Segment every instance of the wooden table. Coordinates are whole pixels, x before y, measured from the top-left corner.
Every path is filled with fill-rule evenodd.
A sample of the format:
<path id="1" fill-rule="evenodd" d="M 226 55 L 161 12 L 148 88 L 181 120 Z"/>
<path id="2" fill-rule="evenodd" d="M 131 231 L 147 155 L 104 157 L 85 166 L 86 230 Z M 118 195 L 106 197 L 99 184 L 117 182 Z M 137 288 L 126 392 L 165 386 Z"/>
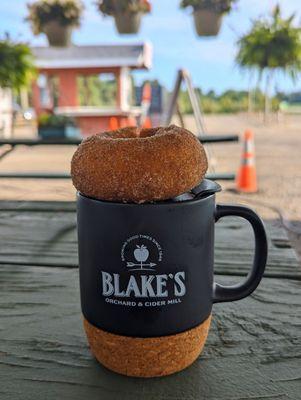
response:
<path id="1" fill-rule="evenodd" d="M 1 317 L 0 338 L 0 400 L 73 399 L 100 399 L 178 400 L 203 399 L 209 400 L 286 399 L 301 400 L 301 270 L 285 233 L 276 221 L 266 221 L 269 236 L 270 250 L 266 276 L 257 291 L 250 297 L 238 302 L 215 305 L 213 323 L 203 355 L 188 369 L 170 377 L 146 380 L 123 377 L 106 370 L 93 359 L 88 349 L 82 326 L 79 299 L 75 207 L 74 203 L 12 203 L 0 202 L 0 310 Z M 251 261 L 252 245 L 250 227 L 238 219 L 225 219 L 217 224 L 216 243 L 216 266 L 217 280 L 229 283 L 240 279 L 246 272 Z"/>

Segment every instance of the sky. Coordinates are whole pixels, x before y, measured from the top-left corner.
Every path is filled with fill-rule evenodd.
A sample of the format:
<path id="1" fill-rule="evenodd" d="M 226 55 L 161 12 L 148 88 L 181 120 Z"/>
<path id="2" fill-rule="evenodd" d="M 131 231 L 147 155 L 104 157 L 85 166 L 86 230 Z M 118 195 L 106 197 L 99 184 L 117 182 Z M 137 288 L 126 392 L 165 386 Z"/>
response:
<path id="1" fill-rule="evenodd" d="M 185 68 L 190 71 L 194 84 L 205 91 L 214 89 L 218 94 L 228 89 L 248 89 L 250 82 L 249 74 L 242 72 L 235 64 L 235 56 L 237 49 L 236 43 L 239 37 L 250 29 L 251 24 L 253 19 L 270 14 L 277 1 L 275 0 L 239 0 L 234 9 L 229 15 L 225 16 L 220 34 L 214 38 L 198 38 L 194 32 L 192 16 L 190 10 L 183 10 L 179 8 L 180 0 L 151 0 L 153 8 L 150 15 L 144 16 L 141 30 L 138 35 L 122 36 L 117 34 L 114 25 L 113 19 L 109 17 L 104 18 L 96 9 L 94 0 L 84 0 L 85 10 L 81 28 L 74 33 L 73 42 L 79 45 L 105 43 L 136 43 L 144 41 L 151 41 L 153 48 L 153 68 L 149 71 L 135 73 L 135 80 L 139 82 L 145 79 L 157 79 L 169 89 L 173 87 L 177 69 Z M 33 45 L 46 45 L 47 41 L 43 35 L 33 36 L 28 23 L 24 20 L 27 12 L 26 5 L 29 1 L 23 0 L 0 0 L 0 37 L 8 32 L 12 39 L 25 41 Z M 296 23 L 301 23 L 301 0 L 278 0 L 285 16 L 296 14 Z M 277 76 L 277 89 L 286 92 L 301 90 L 301 78 L 294 83 L 284 76 Z"/>

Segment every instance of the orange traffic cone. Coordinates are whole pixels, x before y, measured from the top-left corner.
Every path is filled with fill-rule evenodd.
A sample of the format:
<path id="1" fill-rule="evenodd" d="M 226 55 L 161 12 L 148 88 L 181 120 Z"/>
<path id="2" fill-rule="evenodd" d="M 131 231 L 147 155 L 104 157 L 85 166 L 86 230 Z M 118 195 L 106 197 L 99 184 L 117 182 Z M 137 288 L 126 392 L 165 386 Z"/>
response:
<path id="1" fill-rule="evenodd" d="M 142 125 L 142 128 L 147 128 L 145 129 L 149 128 L 152 128 L 152 124 L 151 119 L 149 116 L 147 116 L 144 121 Z"/>
<path id="2" fill-rule="evenodd" d="M 255 157 L 254 136 L 253 132 L 250 130 L 246 130 L 244 134 L 244 143 L 243 152 L 240 169 L 239 169 L 236 180 L 236 187 L 238 192 L 254 193 L 258 191 L 257 185 L 257 181 L 255 161 Z"/>
<path id="3" fill-rule="evenodd" d="M 109 130 L 115 130 L 119 129 L 119 125 L 118 120 L 116 117 L 111 117 L 109 121 Z"/>

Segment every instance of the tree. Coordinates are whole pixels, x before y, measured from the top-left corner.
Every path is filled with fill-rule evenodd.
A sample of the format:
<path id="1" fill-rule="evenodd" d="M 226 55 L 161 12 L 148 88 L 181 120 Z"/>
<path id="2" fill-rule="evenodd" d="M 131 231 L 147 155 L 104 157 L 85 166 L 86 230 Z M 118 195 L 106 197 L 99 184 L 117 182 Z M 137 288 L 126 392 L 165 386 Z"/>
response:
<path id="1" fill-rule="evenodd" d="M 269 93 L 272 81 L 276 72 L 280 71 L 289 75 L 294 81 L 301 69 L 301 27 L 295 27 L 293 24 L 295 13 L 286 19 L 281 16 L 281 11 L 278 4 L 274 10 L 270 18 L 265 18 L 254 21 L 253 25 L 250 31 L 238 40 L 238 52 L 236 57 L 236 61 L 240 67 L 251 71 L 256 70 L 258 73 L 258 87 L 264 75 L 266 80 L 265 87 L 265 119 L 269 109 Z"/>

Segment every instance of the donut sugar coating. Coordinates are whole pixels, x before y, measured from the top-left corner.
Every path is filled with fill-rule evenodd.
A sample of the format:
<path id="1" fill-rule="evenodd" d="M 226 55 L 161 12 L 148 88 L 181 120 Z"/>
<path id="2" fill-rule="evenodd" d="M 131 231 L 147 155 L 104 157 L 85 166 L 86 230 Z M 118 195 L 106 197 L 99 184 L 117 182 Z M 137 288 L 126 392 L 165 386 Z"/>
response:
<path id="1" fill-rule="evenodd" d="M 81 194 L 97 199 L 117 202 L 142 203 L 166 200 L 177 196 L 193 188 L 203 179 L 208 167 L 207 159 L 204 148 L 195 135 L 188 130 L 172 125 L 171 126 L 146 129 L 140 129 L 136 127 L 129 127 L 90 136 L 81 143 L 73 156 L 71 164 L 71 174 L 74 186 Z"/>

